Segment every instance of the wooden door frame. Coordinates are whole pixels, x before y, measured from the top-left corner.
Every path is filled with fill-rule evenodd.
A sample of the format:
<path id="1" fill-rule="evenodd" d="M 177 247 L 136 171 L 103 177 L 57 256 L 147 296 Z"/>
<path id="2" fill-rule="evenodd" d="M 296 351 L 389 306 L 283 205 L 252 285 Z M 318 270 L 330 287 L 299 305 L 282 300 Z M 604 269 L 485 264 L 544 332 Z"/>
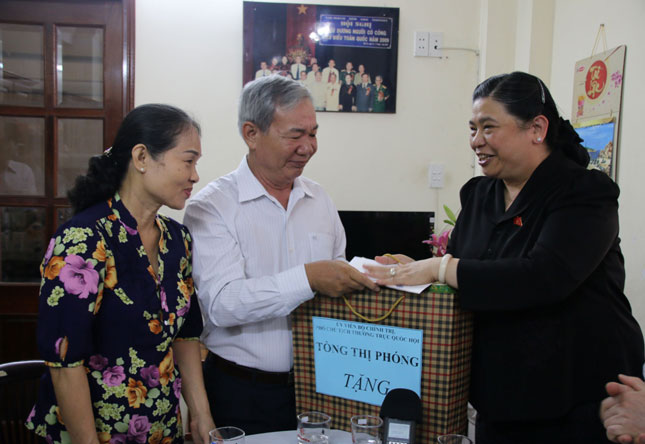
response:
<path id="1" fill-rule="evenodd" d="M 120 2 L 122 17 L 122 38 L 123 46 L 121 52 L 121 82 L 122 88 L 121 107 L 120 111 L 123 117 L 134 108 L 134 89 L 135 71 L 134 67 L 135 55 L 135 0 L 104 0 L 106 4 L 115 1 Z M 36 317 L 38 310 L 38 301 L 39 285 L 35 283 L 0 283 L 0 317 L 14 316 Z M 116 122 L 110 122 L 109 127 L 104 128 L 105 139 L 113 140 L 121 121 Z M 14 202 L 19 206 L 29 206 L 30 201 L 29 197 L 4 198 L 8 204 Z M 29 1 L 24 1 L 20 8 L 16 7 L 14 12 L 19 16 L 28 17 Z M 92 0 L 54 0 L 50 3 L 68 3 L 78 5 L 96 3 Z M 42 114 L 41 108 L 32 110 L 26 107 L 19 107 L 22 115 L 38 115 Z M 54 162 L 52 147 L 46 145 L 46 162 Z M 60 198 L 53 198 L 54 205 L 64 203 L 66 199 Z M 55 221 L 55 214 L 50 214 L 48 220 Z M 10 114 L 15 107 L 8 107 L 6 114 Z M 104 99 L 107 103 L 109 99 L 107 91 Z M 50 134 L 56 129 L 49 128 Z M 55 212 L 56 208 L 52 206 L 51 211 Z M 46 65 L 45 70 L 53 68 Z M 53 232 L 50 226 L 49 233 Z M 46 186 L 52 186 L 49 182 Z"/>

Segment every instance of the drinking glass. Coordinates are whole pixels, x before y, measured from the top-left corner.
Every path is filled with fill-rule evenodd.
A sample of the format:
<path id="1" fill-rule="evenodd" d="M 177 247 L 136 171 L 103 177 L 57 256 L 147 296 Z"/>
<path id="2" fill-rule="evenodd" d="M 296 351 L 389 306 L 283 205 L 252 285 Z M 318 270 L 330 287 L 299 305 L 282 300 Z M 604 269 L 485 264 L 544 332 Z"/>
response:
<path id="1" fill-rule="evenodd" d="M 379 416 L 363 415 L 356 415 L 351 418 L 351 422 L 352 440 L 354 444 L 381 444 L 383 420 Z"/>
<path id="2" fill-rule="evenodd" d="M 224 427 L 219 427 L 210 431 L 209 434 L 211 444 L 245 444 L 245 432 L 239 428 L 230 426 L 226 426 Z"/>
<path id="3" fill-rule="evenodd" d="M 310 412 L 305 412 L 297 415 L 298 423 L 298 431 L 297 435 L 299 444 L 325 444 L 329 443 L 329 436 L 331 421 L 331 417 L 325 413 L 312 411 Z"/>
<path id="4" fill-rule="evenodd" d="M 472 444 L 472 441 L 467 437 L 463 435 L 455 434 L 450 434 L 448 435 L 439 436 L 437 440 L 439 444 Z"/>

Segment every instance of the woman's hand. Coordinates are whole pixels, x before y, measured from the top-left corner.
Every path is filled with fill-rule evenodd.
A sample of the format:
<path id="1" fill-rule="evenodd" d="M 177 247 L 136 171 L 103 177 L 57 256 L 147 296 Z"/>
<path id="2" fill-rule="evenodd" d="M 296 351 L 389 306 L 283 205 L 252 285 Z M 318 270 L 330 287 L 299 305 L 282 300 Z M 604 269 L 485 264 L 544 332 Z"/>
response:
<path id="1" fill-rule="evenodd" d="M 379 260 L 382 256 L 376 258 L 377 262 L 386 264 L 386 260 L 393 266 L 386 266 L 364 265 L 367 275 L 376 279 L 376 283 L 380 285 L 414 285 L 427 284 L 436 281 L 439 265 L 442 258 L 431 258 L 419 261 L 415 261 L 406 256 L 400 255 L 394 256 L 401 262 L 397 265 L 395 260 L 389 257 Z"/>
<path id="2" fill-rule="evenodd" d="M 191 415 L 190 428 L 191 433 L 195 444 L 210 444 L 209 430 L 210 431 L 216 428 L 209 411 L 208 414 L 203 414 L 199 416 L 195 417 Z"/>
<path id="3" fill-rule="evenodd" d="M 190 429 L 195 444 L 210 444 L 209 431 L 214 429 L 215 425 L 212 418 L 208 400 L 204 386 L 199 342 L 195 340 L 184 340 L 176 339 L 173 343 L 173 353 L 176 364 L 179 369 L 182 380 L 182 384 L 181 388 L 183 396 L 191 416 Z"/>
<path id="4" fill-rule="evenodd" d="M 386 254 L 381 256 L 376 256 L 374 259 L 378 262 L 385 265 L 396 264 L 406 264 L 415 261 L 408 256 L 401 254 Z"/>

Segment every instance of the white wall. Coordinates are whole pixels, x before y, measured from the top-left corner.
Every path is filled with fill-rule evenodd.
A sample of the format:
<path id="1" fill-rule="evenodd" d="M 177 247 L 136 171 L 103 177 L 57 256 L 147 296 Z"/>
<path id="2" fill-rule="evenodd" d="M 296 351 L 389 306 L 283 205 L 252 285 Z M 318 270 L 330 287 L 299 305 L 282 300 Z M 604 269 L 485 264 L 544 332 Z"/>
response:
<path id="1" fill-rule="evenodd" d="M 574 62 L 590 55 L 599 23 L 605 23 L 609 48 L 626 43 L 627 53 L 619 152 L 618 182 L 623 191 L 620 199 L 621 233 L 627 273 L 626 291 L 641 325 L 645 325 L 645 237 L 640 228 L 643 212 L 639 179 L 645 155 L 639 132 L 641 102 L 645 96 L 645 28 L 645 2 L 641 0 L 621 0 L 610 4 L 598 0 L 391 0 L 339 0 L 322 2 L 326 4 L 396 7 L 400 8 L 397 114 L 341 116 L 333 113 L 319 113 L 319 152 L 308 165 L 305 174 L 323 184 L 341 210 L 437 210 L 444 203 L 457 210 L 459 188 L 473 173 L 473 158 L 469 149 L 467 122 L 470 116 L 470 95 L 479 78 L 517 69 L 527 69 L 545 80 L 566 118 L 570 115 Z M 236 167 L 246 149 L 236 130 L 236 101 L 241 88 L 242 68 L 242 0 L 137 0 L 135 103 L 168 102 L 190 111 L 203 124 L 203 158 L 200 163 L 201 186 Z M 477 49 L 482 54 L 460 50 L 445 51 L 443 59 L 412 57 L 412 34 L 418 30 L 444 32 L 444 47 Z M 445 163 L 445 188 L 438 192 L 427 187 L 427 165 L 432 162 Z M 164 211 L 180 219 L 181 213 Z"/>
<path id="2" fill-rule="evenodd" d="M 444 32 L 444 46 L 476 48 L 479 37 L 479 2 L 471 0 L 439 1 L 415 0 L 386 1 L 342 0 L 324 4 L 400 7 L 399 57 L 396 114 L 381 115 L 318 113 L 319 133 L 319 151 L 307 167 L 305 175 L 323 184 L 340 209 L 371 210 L 436 210 L 438 201 L 458 209 L 458 191 L 464 180 L 473 175 L 472 156 L 468 143 L 467 121 L 470 116 L 470 95 L 477 82 L 477 57 L 472 51 L 447 51 L 444 59 L 412 57 L 413 31 L 419 30 Z M 242 1 L 177 0 L 138 0 L 136 8 L 136 63 L 135 104 L 158 101 L 175 104 L 193 113 L 203 126 L 203 158 L 200 163 L 201 186 L 236 167 L 246 148 L 236 130 L 236 104 L 242 80 Z M 427 167 L 432 161 L 446 164 L 445 188 L 438 193 L 427 186 Z"/>
<path id="3" fill-rule="evenodd" d="M 573 92 L 573 74 L 576 61 L 590 56 L 599 26 L 604 22 L 608 49 L 624 44 L 627 46 L 623 90 L 623 97 L 618 150 L 618 168 L 617 181 L 621 189 L 620 206 L 622 249 L 625 257 L 627 281 L 625 291 L 630 300 L 634 312 L 642 328 L 645 327 L 645 231 L 643 227 L 645 208 L 643 196 L 642 170 L 645 163 L 645 153 L 643 135 L 643 101 L 645 97 L 645 29 L 642 24 L 645 20 L 645 2 L 641 0 L 622 0 L 610 3 L 600 0 L 556 0 L 551 81 L 551 92 L 566 118 L 570 117 Z"/>

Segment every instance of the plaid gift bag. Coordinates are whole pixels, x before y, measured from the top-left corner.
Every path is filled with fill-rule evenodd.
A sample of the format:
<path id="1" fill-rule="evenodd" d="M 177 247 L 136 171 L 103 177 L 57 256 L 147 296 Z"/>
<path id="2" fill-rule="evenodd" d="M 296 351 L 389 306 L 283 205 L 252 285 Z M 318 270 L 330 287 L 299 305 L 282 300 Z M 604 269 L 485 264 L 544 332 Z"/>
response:
<path id="1" fill-rule="evenodd" d="M 383 288 L 379 293 L 365 292 L 354 293 L 347 298 L 349 305 L 343 299 L 318 296 L 302 305 L 292 313 L 292 321 L 296 401 L 298 412 L 321 411 L 332 416 L 332 428 L 351 431 L 350 419 L 353 415 L 364 414 L 378 415 L 381 407 L 357 401 L 316 393 L 312 316 L 360 322 L 366 322 L 356 314 L 372 320 L 386 317 L 376 323 L 383 325 L 423 330 L 423 357 L 421 395 L 423 420 L 417 429 L 417 443 L 434 443 L 438 435 L 454 433 L 467 434 L 467 409 L 472 339 L 472 314 L 459 310 L 458 295 L 452 288 L 445 285 L 433 285 L 419 295 Z M 386 315 L 394 305 L 394 311 Z M 405 297 L 396 305 L 401 296 Z"/>

